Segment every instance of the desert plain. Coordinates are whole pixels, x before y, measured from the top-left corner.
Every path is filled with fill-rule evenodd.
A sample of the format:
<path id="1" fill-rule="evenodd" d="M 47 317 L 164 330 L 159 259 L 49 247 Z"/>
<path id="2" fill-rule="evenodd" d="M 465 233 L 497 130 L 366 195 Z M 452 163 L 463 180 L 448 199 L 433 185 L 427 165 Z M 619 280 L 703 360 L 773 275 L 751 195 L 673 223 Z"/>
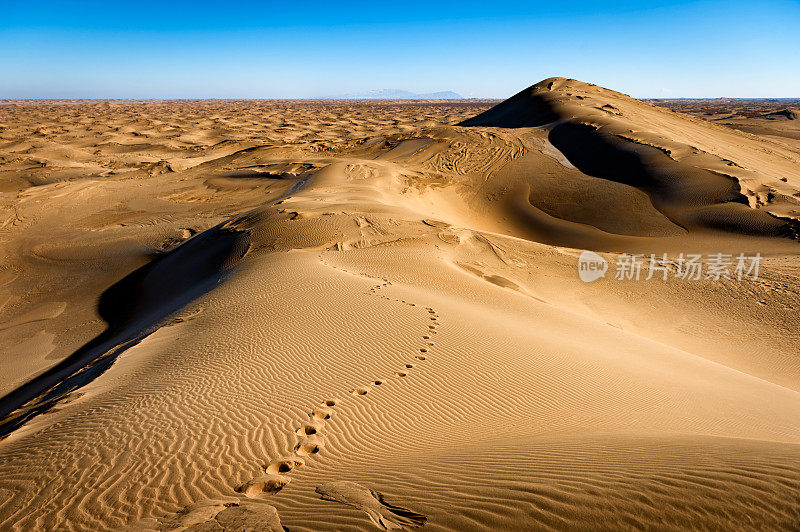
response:
<path id="1" fill-rule="evenodd" d="M 649 529 L 786 530 L 800 528 L 800 125 L 796 100 L 641 100 L 584 82 L 551 77 L 504 101 L 0 101 L 0 529 L 7 530 L 630 530 Z M 605 275 L 586 283 L 579 274 L 580 256 L 588 250 L 607 263 Z M 700 275 L 688 275 L 682 258 L 699 257 Z"/>

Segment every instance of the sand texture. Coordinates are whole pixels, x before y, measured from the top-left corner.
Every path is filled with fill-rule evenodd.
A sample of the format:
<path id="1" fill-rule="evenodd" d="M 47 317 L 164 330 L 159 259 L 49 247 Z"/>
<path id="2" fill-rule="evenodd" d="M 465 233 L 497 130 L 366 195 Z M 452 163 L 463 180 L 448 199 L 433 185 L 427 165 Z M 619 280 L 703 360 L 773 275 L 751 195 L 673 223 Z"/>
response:
<path id="1" fill-rule="evenodd" d="M 794 120 L 776 106 L 745 114 L 716 109 L 710 114 L 687 102 L 679 112 L 576 80 L 551 77 L 502 102 L 10 101 L 0 103 L 0 436 L 0 530 L 472 530 L 797 529 L 800 525 L 800 142 Z M 613 271 L 591 284 L 580 281 L 576 265 L 582 250 L 593 250 L 612 264 L 623 254 L 762 254 L 759 278 L 615 280 Z"/>

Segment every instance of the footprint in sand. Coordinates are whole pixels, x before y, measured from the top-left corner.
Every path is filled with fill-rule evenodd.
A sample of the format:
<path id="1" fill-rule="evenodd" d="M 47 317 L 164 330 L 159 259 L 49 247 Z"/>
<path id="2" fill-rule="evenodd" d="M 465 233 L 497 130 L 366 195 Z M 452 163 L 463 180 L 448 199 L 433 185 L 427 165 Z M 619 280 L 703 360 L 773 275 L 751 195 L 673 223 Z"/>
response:
<path id="1" fill-rule="evenodd" d="M 324 400 L 321 407 L 314 410 L 308 415 L 312 421 L 304 424 L 295 432 L 303 438 L 293 448 L 294 456 L 275 460 L 261 467 L 265 474 L 254 478 L 234 488 L 234 491 L 250 498 L 258 499 L 265 498 L 282 490 L 291 480 L 286 474 L 306 463 L 301 457 L 317 454 L 322 449 L 322 441 L 319 436 L 319 432 L 323 425 L 322 421 L 329 419 L 331 415 L 331 407 L 336 405 L 336 400 Z"/>
<path id="2" fill-rule="evenodd" d="M 332 412 L 329 408 L 317 408 L 312 411 L 309 415 L 310 419 L 326 420 L 331 418 Z"/>
<path id="3" fill-rule="evenodd" d="M 293 451 L 296 455 L 301 456 L 305 456 L 312 455 L 316 454 L 320 452 L 322 446 L 322 442 L 317 438 L 309 438 L 304 440 L 297 443 L 294 448 Z"/>
<path id="4" fill-rule="evenodd" d="M 291 482 L 290 478 L 286 476 L 278 474 L 266 474 L 252 479 L 234 488 L 235 492 L 245 495 L 246 497 L 258 499 L 265 498 L 278 492 Z"/>
<path id="5" fill-rule="evenodd" d="M 313 423 L 306 423 L 295 432 L 301 436 L 310 436 L 318 433 L 321 427 L 319 424 Z"/>
<path id="6" fill-rule="evenodd" d="M 315 489 L 324 499 L 339 502 L 356 508 L 364 512 L 376 526 L 384 530 L 421 527 L 428 521 L 426 517 L 410 510 L 387 503 L 381 493 L 352 482 L 340 481 L 320 485 Z M 335 400 L 324 401 L 323 407 L 315 409 L 310 415 L 311 422 L 303 425 L 297 430 L 297 434 L 303 438 L 293 449 L 294 455 L 299 457 L 318 453 L 321 449 L 321 441 L 318 436 L 321 427 L 318 422 L 331 418 L 331 407 L 337 404 Z M 268 477 L 259 477 L 240 487 L 247 496 L 258 497 L 275 485 L 275 478 L 285 478 L 282 474 L 291 472 L 303 459 L 281 459 L 264 467 Z M 431 307 L 423 307 L 428 311 L 430 322 L 427 333 L 421 338 L 427 341 L 414 358 L 425 362 L 428 350 L 434 346 L 434 342 L 429 341 L 439 325 L 439 314 Z M 383 283 L 373 286 L 368 290 L 369 294 L 378 295 L 385 301 L 399 302 L 412 307 L 416 307 L 415 303 L 378 294 L 378 291 L 392 284 L 388 279 L 383 279 Z M 371 386 L 379 386 L 383 384 L 383 380 L 375 379 L 366 387 L 359 387 L 349 390 L 350 395 L 362 396 L 367 394 Z M 406 370 L 395 371 L 394 376 L 404 378 L 409 374 Z M 413 369 L 415 365 L 406 363 L 405 370 Z M 273 484 L 264 484 L 264 478 L 273 480 Z M 332 267 L 350 273 L 347 269 Z M 326 264 L 320 254 L 320 260 Z M 363 277 L 370 277 L 362 272 Z"/>
<path id="7" fill-rule="evenodd" d="M 353 482 L 345 481 L 336 481 L 322 484 L 316 487 L 315 491 L 320 494 L 322 499 L 341 503 L 364 512 L 375 525 L 384 530 L 422 527 L 427 521 L 427 517 L 405 508 L 388 503 L 382 493 L 375 491 Z"/>
<path id="8" fill-rule="evenodd" d="M 262 466 L 262 470 L 267 474 L 273 475 L 291 472 L 293 470 L 306 464 L 303 459 L 296 457 L 291 457 L 277 460 Z"/>

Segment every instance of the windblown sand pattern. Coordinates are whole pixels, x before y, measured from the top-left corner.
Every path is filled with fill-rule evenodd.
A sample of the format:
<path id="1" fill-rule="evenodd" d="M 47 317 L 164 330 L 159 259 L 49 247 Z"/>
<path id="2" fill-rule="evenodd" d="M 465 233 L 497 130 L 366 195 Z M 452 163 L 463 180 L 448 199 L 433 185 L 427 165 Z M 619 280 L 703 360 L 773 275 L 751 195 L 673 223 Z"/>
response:
<path id="1" fill-rule="evenodd" d="M 686 107 L 695 117 L 574 80 L 552 77 L 495 106 L 496 102 L 5 102 L 0 105 L 0 246 L 0 367 L 4 375 L 0 405 L 0 528 L 12 530 L 422 530 L 793 529 L 800 526 L 800 262 L 800 150 L 789 115 L 773 108 L 731 114 Z M 621 253 L 759 253 L 764 257 L 758 279 L 599 281 L 583 284 L 576 273 L 577 257 L 586 248 L 612 260 Z"/>

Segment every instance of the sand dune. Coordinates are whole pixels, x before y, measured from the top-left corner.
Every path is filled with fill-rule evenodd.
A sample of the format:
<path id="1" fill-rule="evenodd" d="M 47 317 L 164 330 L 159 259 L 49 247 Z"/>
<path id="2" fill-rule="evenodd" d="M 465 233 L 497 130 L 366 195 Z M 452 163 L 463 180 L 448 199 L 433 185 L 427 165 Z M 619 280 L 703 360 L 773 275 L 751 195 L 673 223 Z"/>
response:
<path id="1" fill-rule="evenodd" d="M 777 138 L 675 112 L 582 82 L 552 77 L 501 103 L 147 102 L 5 103 L 0 135 L 4 262 L 0 274 L 0 345 L 5 346 L 0 455 L 0 522 L 3 529 L 127 530 L 367 530 L 421 527 L 425 530 L 626 529 L 792 529 L 800 524 L 800 409 L 798 219 L 800 212 L 800 150 Z M 593 250 L 613 263 L 622 254 L 761 253 L 759 278 L 615 280 L 580 281 L 576 266 L 581 250 Z"/>

